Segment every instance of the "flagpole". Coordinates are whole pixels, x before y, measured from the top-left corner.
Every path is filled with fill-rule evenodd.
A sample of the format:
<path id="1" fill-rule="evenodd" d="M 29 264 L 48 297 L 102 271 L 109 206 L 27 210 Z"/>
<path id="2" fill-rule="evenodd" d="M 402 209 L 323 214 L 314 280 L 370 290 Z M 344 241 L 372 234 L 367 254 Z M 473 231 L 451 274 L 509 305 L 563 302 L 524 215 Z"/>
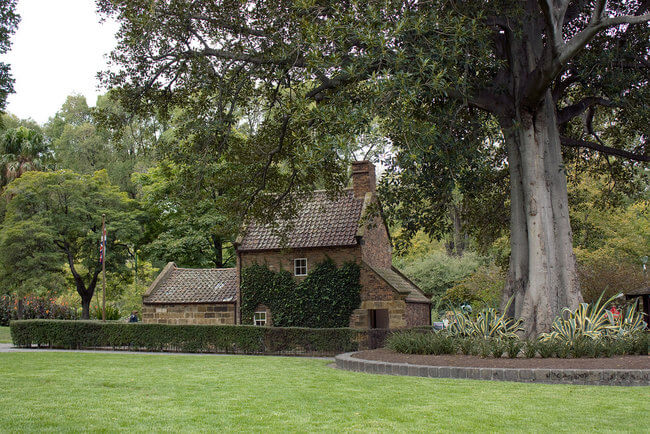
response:
<path id="1" fill-rule="evenodd" d="M 102 296 L 102 321 L 106 322 L 106 311 L 105 307 L 106 297 L 106 276 L 105 272 L 106 252 L 106 244 L 107 244 L 105 228 L 105 214 L 102 214 L 102 229 L 103 249 L 102 272 L 102 281 L 103 285 Z"/>

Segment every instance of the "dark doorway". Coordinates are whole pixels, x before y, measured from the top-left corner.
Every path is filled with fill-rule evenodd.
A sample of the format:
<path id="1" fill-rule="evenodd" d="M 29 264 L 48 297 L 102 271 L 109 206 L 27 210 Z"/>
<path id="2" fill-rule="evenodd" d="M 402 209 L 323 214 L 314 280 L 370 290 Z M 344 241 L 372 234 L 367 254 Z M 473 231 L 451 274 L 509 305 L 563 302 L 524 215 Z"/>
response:
<path id="1" fill-rule="evenodd" d="M 389 329 L 389 314 L 387 309 L 369 309 L 370 329 Z"/>

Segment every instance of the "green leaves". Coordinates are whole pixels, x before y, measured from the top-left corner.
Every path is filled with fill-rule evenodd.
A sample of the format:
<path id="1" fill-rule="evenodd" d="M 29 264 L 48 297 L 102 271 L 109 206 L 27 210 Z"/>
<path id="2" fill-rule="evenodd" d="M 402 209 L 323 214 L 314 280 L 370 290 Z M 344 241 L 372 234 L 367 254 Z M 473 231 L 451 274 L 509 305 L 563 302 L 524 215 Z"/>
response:
<path id="1" fill-rule="evenodd" d="M 81 175 L 68 171 L 51 172 L 27 172 L 8 186 L 2 197 L 6 204 L 5 218 L 0 229 L 0 280 L 5 287 L 20 294 L 61 289 L 62 273 L 65 267 L 80 278 L 75 280 L 79 295 L 92 296 L 100 268 L 98 247 L 101 233 L 102 214 L 106 214 L 108 238 L 108 257 L 106 268 L 109 273 L 126 273 L 125 262 L 130 256 L 128 248 L 140 235 L 139 213 L 135 203 L 116 187 L 110 184 L 105 172 L 98 172 L 93 175 Z"/>
<path id="2" fill-rule="evenodd" d="M 261 265 L 252 265 L 242 270 L 241 294 L 242 300 L 242 321 L 248 323 L 252 321 L 254 311 L 258 305 L 264 305 L 270 308 L 273 325 L 283 327 L 348 327 L 350 314 L 360 305 L 359 266 L 354 263 L 347 263 L 338 268 L 330 259 L 315 266 L 303 281 L 297 283 L 289 272 L 281 271 L 276 273 Z"/>
<path id="3" fill-rule="evenodd" d="M 522 326 L 524 320 L 506 317 L 506 313 L 514 298 L 512 296 L 500 314 L 495 308 L 486 308 L 480 311 L 474 319 L 471 314 L 453 309 L 453 315 L 449 325 L 449 332 L 454 335 L 469 337 L 492 338 L 518 338 L 517 333 L 524 330 Z"/>

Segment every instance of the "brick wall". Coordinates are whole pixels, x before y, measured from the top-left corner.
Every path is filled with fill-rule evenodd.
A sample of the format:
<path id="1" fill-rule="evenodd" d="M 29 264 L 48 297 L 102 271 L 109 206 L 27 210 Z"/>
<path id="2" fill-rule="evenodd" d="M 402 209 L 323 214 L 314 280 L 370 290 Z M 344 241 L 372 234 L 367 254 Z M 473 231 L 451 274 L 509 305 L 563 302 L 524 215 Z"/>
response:
<path id="1" fill-rule="evenodd" d="M 235 324 L 235 303 L 220 303 L 218 304 L 144 304 L 142 310 L 142 322 L 147 323 L 170 324 L 183 324 L 181 325 L 194 324 L 227 325 Z"/>
<path id="2" fill-rule="evenodd" d="M 361 242 L 362 260 L 374 267 L 381 268 L 391 268 L 392 264 L 392 248 L 385 224 L 380 216 L 374 216 L 367 221 Z M 371 205 L 370 212 L 373 212 Z"/>
<path id="3" fill-rule="evenodd" d="M 405 315 L 406 317 L 406 326 L 411 327 L 429 325 L 431 324 L 431 306 L 426 303 L 411 303 L 407 302 L 406 305 Z"/>
<path id="4" fill-rule="evenodd" d="M 317 264 L 324 261 L 329 257 L 339 267 L 346 262 L 359 262 L 361 257 L 361 253 L 358 246 L 353 246 L 349 247 L 327 248 L 299 249 L 289 249 L 282 251 L 269 251 L 239 252 L 238 257 L 241 268 L 245 268 L 256 263 L 262 265 L 266 265 L 273 271 L 287 270 L 293 274 L 294 270 L 294 259 L 301 258 L 307 258 L 308 273 Z"/>

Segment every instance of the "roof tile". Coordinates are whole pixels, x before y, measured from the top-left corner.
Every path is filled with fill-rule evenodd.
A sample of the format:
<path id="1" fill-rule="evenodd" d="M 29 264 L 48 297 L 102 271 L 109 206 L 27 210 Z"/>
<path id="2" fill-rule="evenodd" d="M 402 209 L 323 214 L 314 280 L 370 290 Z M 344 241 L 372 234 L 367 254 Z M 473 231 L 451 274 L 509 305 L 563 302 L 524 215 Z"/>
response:
<path id="1" fill-rule="evenodd" d="M 178 268 L 174 267 L 171 271 L 152 291 L 144 300 L 144 303 L 204 303 L 235 302 L 237 287 L 237 277 L 235 268 L 215 269 L 200 269 Z"/>
<path id="2" fill-rule="evenodd" d="M 330 247 L 341 246 L 357 245 L 356 237 L 364 202 L 363 198 L 356 198 L 352 190 L 344 190 L 342 194 L 334 199 L 330 199 L 325 191 L 316 191 L 300 209 L 293 219 L 286 221 L 280 221 L 276 227 L 265 224 L 253 223 L 248 226 L 238 248 L 240 251 L 269 250 L 288 248 Z"/>

